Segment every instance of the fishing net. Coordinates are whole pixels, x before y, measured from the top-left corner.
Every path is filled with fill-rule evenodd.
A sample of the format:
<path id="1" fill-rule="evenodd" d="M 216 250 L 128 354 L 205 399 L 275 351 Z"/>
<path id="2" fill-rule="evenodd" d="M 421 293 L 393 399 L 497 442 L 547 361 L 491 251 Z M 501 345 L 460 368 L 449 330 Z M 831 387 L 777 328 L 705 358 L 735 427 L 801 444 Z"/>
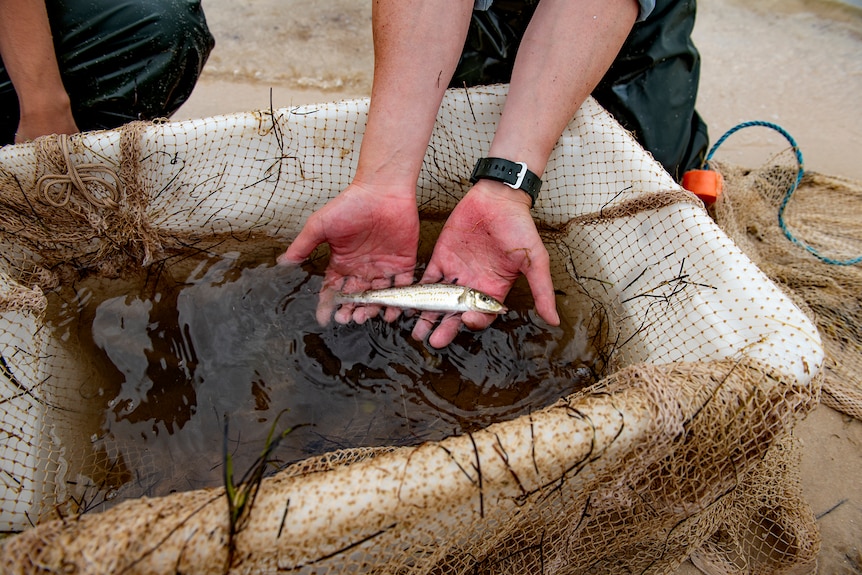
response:
<path id="1" fill-rule="evenodd" d="M 818 403 L 823 355 L 817 328 L 714 223 L 698 199 L 683 190 L 593 100 L 586 102 L 563 135 L 546 169 L 542 194 L 534 210 L 551 256 L 555 286 L 566 297 L 578 297 L 590 306 L 589 336 L 596 342 L 598 382 L 516 418 L 418 445 L 342 448 L 295 463 L 258 481 L 126 500 L 98 513 L 82 511 L 80 485 L 138 483 L 166 463 L 139 453 L 133 466 L 116 458 L 96 437 L 85 449 L 63 443 L 70 429 L 86 429 L 90 419 L 81 390 L 89 372 L 86 351 L 69 347 L 45 326 L 46 292 L 88 274 L 119 282 L 132 270 L 153 266 L 164 252 L 227 236 L 241 244 L 256 234 L 288 242 L 309 215 L 345 187 L 355 167 L 368 101 L 359 100 L 163 124 L 131 124 L 119 130 L 45 139 L 0 151 L 0 241 L 3 245 L 0 338 L 3 440 L 0 444 L 2 528 L 18 534 L 5 540 L 0 556 L 3 572 L 158 573 L 570 573 L 673 572 L 687 557 L 714 573 L 795 573 L 813 569 L 820 541 L 813 515 L 800 495 L 794 423 Z M 486 151 L 505 99 L 505 86 L 450 91 L 444 99 L 417 189 L 422 215 L 448 214 L 468 188 L 471 165 Z M 101 477 L 82 478 L 85 459 L 101 461 Z"/>
<path id="2" fill-rule="evenodd" d="M 807 310 L 819 329 L 826 354 L 822 402 L 857 419 L 862 419 L 862 275 L 862 227 L 856 207 L 862 199 L 862 182 L 807 171 L 796 186 L 798 171 L 796 159 L 791 150 L 786 150 L 758 169 L 744 169 L 732 164 L 716 162 L 715 169 L 722 174 L 726 191 L 715 205 L 715 216 L 718 224 L 752 260 L 802 308 Z M 784 205 L 782 223 L 776 216 Z"/>

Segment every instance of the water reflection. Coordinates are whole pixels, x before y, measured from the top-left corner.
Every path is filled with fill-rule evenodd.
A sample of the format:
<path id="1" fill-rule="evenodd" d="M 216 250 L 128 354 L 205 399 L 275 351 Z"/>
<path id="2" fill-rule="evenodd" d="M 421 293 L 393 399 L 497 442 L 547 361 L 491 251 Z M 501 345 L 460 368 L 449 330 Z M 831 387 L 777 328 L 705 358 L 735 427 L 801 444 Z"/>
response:
<path id="1" fill-rule="evenodd" d="M 121 295 L 80 298 L 80 318 L 92 317 L 92 330 L 79 326 L 80 348 L 94 350 L 101 360 L 90 397 L 104 398 L 100 429 L 90 440 L 90 449 L 103 455 L 95 459 L 121 473 L 95 486 L 117 490 L 121 499 L 221 484 L 225 420 L 229 421 L 228 442 L 236 469 L 244 470 L 260 453 L 264 439 L 281 411 L 279 425 L 302 426 L 283 440 L 275 455 L 282 464 L 334 449 L 365 446 L 413 444 L 471 430 L 539 408 L 591 382 L 592 355 L 582 317 L 577 310 L 562 310 L 563 325 L 551 328 L 535 314 L 526 284 L 518 284 L 506 302 L 511 310 L 483 332 L 463 331 L 449 347 L 439 351 L 410 337 L 413 320 L 405 315 L 391 325 L 379 320 L 359 324 L 318 326 L 314 315 L 323 269 L 313 265 L 292 268 L 250 263 L 240 251 L 221 255 L 199 255 L 184 274 L 162 275 L 139 291 L 128 289 Z M 84 470 L 92 478 L 105 476 L 104 470 Z"/>

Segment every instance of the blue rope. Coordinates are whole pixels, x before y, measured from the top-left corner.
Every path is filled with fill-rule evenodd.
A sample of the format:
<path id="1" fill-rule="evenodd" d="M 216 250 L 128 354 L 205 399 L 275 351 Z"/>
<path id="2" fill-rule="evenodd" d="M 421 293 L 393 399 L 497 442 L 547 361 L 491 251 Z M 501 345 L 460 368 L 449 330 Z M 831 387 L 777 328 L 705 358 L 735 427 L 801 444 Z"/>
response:
<path id="1" fill-rule="evenodd" d="M 786 130 L 774 123 L 763 121 L 747 121 L 739 124 L 729 130 L 717 140 L 708 153 L 704 162 L 704 167 L 708 169 L 708 164 L 719 147 L 734 133 L 744 128 L 755 126 L 760 126 L 770 128 L 781 134 L 790 144 L 795 154 L 798 166 L 797 177 L 784 196 L 778 210 L 778 223 L 784 234 L 792 243 L 804 249 L 821 261 L 827 264 L 845 266 L 853 265 L 862 262 L 862 256 L 844 260 L 836 260 L 823 255 L 815 248 L 798 239 L 787 227 L 784 217 L 785 210 L 793 194 L 799 186 L 804 174 L 804 164 L 801 151 L 796 141 Z"/>

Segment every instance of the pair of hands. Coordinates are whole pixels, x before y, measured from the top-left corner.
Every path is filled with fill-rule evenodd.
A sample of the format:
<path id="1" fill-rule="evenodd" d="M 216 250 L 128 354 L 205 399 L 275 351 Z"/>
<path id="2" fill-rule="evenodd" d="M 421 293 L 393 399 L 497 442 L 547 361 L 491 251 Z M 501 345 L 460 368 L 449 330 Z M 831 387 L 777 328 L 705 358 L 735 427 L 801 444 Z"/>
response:
<path id="1" fill-rule="evenodd" d="M 324 325 L 333 317 L 339 323 L 362 322 L 381 313 L 379 307 L 344 305 L 335 311 L 334 297 L 338 291 L 349 292 L 412 284 L 419 238 L 419 219 L 413 189 L 406 193 L 386 192 L 354 182 L 308 219 L 302 231 L 278 261 L 283 264 L 297 264 L 307 258 L 317 245 L 328 242 L 331 253 L 317 311 L 317 320 Z M 530 213 L 529 198 L 519 190 L 512 190 L 497 182 L 481 180 L 464 197 L 450 215 L 439 237 L 420 283 L 445 282 L 457 278 L 458 284 L 470 286 L 503 301 L 521 272 L 527 277 L 539 315 L 551 325 L 559 325 L 550 270 L 549 257 Z M 437 324 L 441 314 L 423 312 L 411 334 L 418 340 L 428 339 L 430 345 L 437 348 L 445 347 L 456 337 L 462 323 L 471 329 L 485 329 L 496 316 L 476 312 L 448 315 Z M 390 308 L 383 311 L 386 322 L 396 320 L 400 310 Z"/>

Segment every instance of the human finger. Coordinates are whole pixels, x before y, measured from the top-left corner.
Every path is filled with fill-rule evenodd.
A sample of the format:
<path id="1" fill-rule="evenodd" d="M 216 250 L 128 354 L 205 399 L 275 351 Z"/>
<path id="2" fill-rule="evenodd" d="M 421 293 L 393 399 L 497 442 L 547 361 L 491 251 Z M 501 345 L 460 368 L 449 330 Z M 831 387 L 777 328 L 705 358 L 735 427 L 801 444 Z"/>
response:
<path id="1" fill-rule="evenodd" d="M 414 340 L 419 341 L 424 341 L 432 331 L 436 322 L 440 315 L 439 313 L 431 312 L 423 312 L 418 317 L 411 334 Z"/>
<path id="2" fill-rule="evenodd" d="M 427 342 L 433 347 L 437 349 L 443 348 L 449 345 L 455 338 L 459 332 L 462 324 L 461 318 L 461 314 L 453 314 L 444 317 L 430 335 Z"/>
<path id="3" fill-rule="evenodd" d="M 297 236 L 284 252 L 277 259 L 277 263 L 283 265 L 297 264 L 306 260 L 315 248 L 326 240 L 322 228 L 317 225 L 313 215 Z"/>
<path id="4" fill-rule="evenodd" d="M 315 314 L 318 324 L 322 326 L 328 325 L 334 314 L 336 304 L 335 299 L 336 291 L 331 287 L 324 286 L 321 290 L 318 299 L 318 305 Z"/>
<path id="5" fill-rule="evenodd" d="M 550 264 L 546 251 L 543 257 L 535 257 L 530 265 L 522 271 L 526 277 L 532 293 L 536 310 L 542 319 L 550 325 L 555 326 L 560 325 L 560 320 L 556 305 L 556 301 L 553 283 L 550 273 Z"/>
<path id="6" fill-rule="evenodd" d="M 472 330 L 480 330 L 488 328 L 496 317 L 496 315 L 483 313 L 474 311 L 466 311 L 461 316 L 461 322 L 467 327 Z"/>

